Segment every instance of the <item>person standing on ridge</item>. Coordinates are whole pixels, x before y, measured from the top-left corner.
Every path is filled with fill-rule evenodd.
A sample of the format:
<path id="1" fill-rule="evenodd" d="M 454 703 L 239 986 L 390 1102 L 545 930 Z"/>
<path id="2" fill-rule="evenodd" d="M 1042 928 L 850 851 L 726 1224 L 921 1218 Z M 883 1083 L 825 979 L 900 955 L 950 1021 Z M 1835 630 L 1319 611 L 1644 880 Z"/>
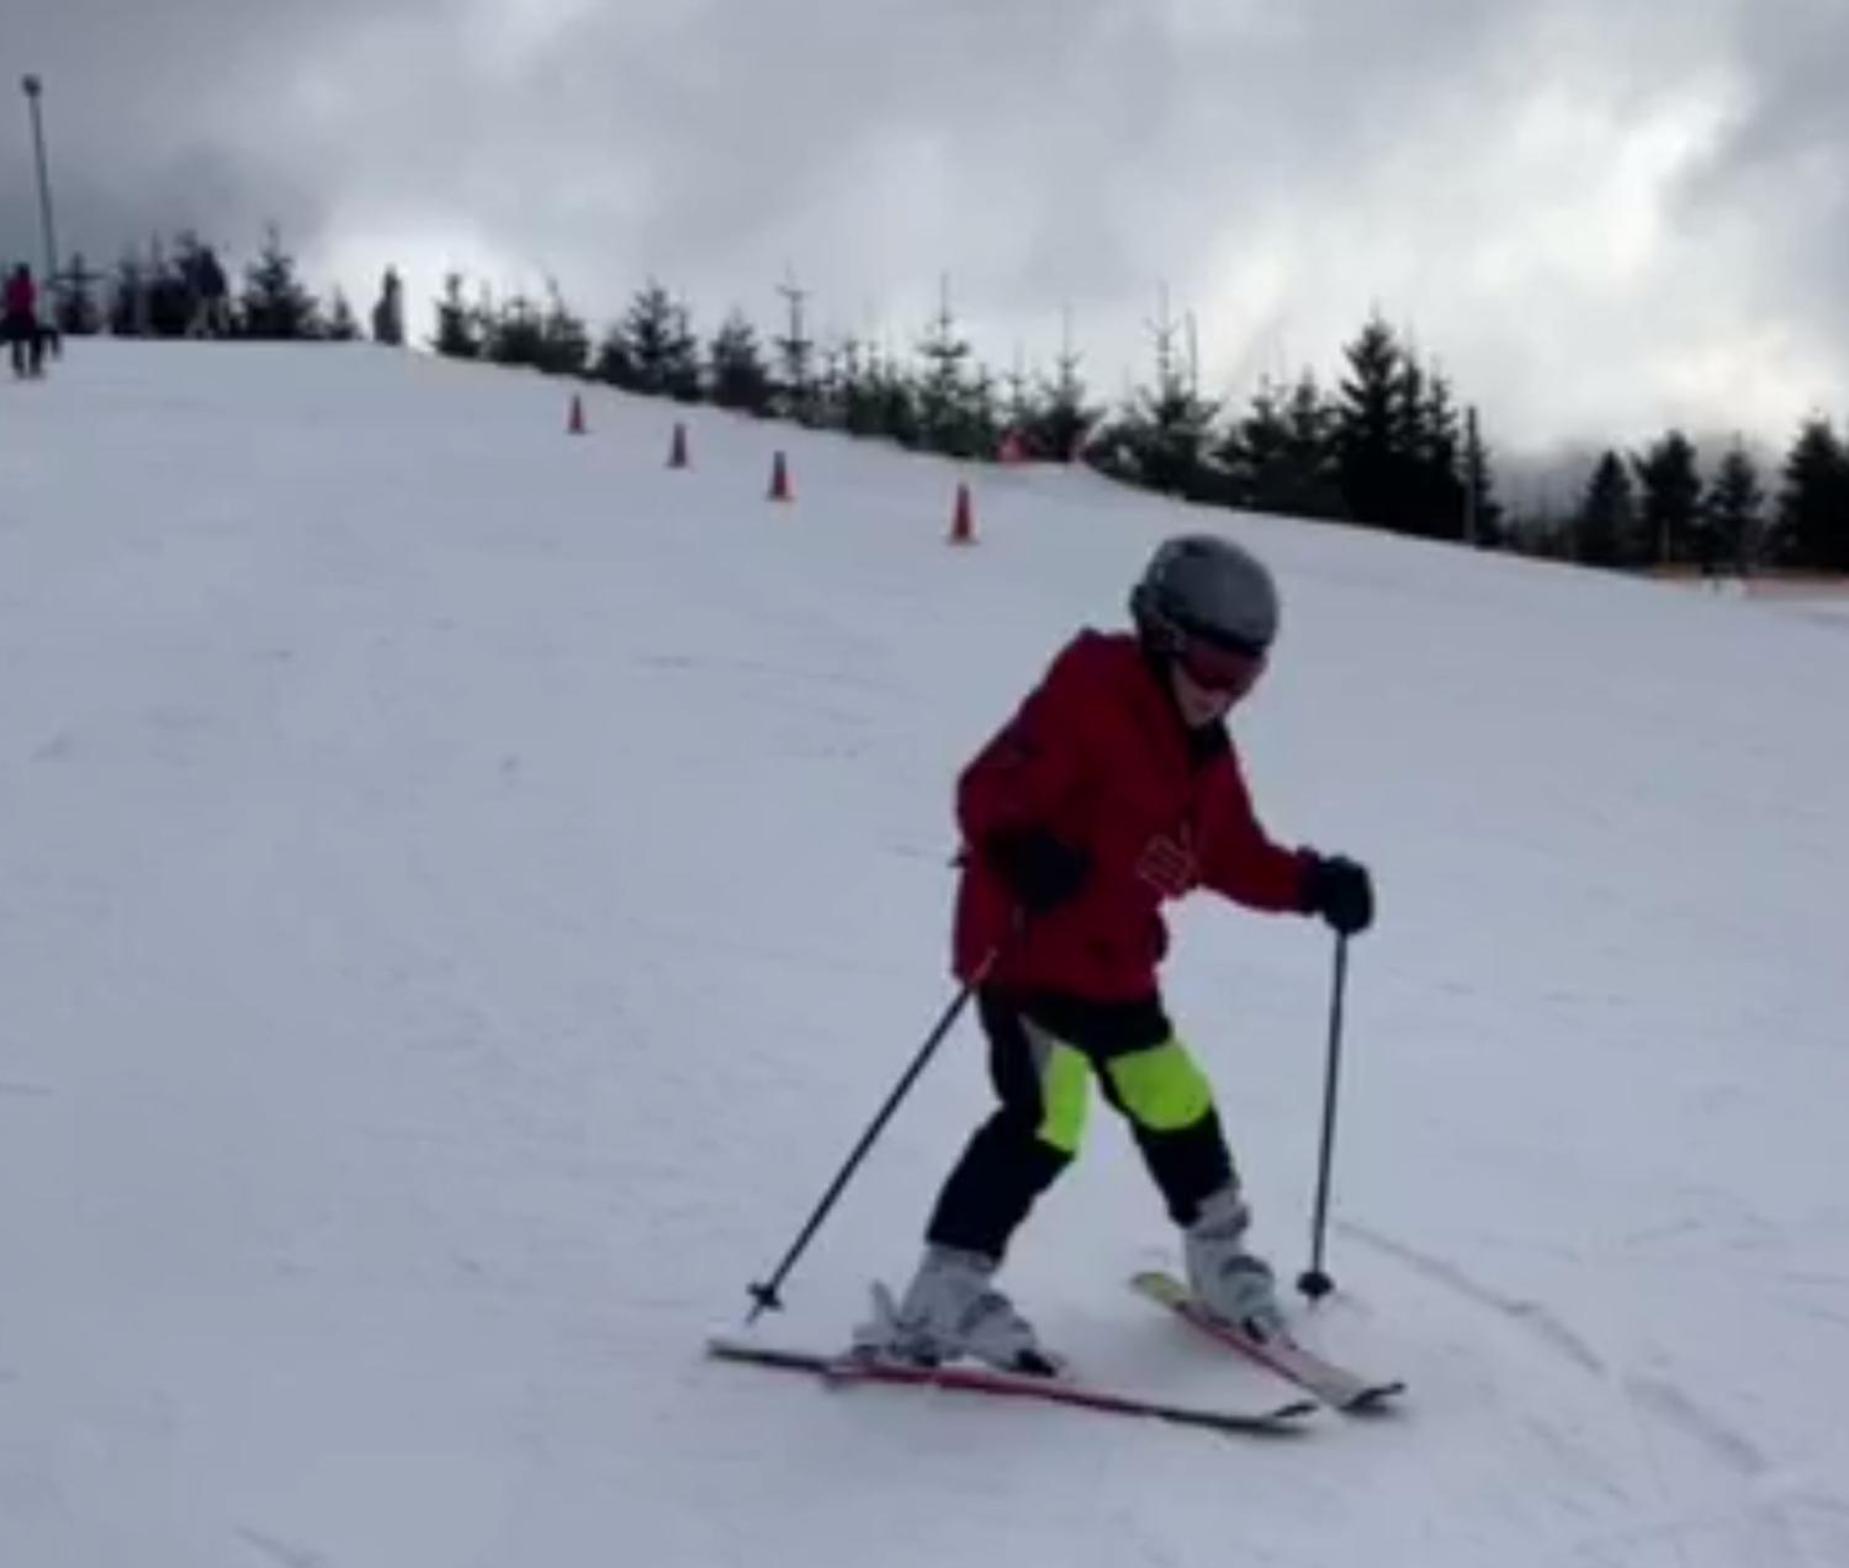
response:
<path id="1" fill-rule="evenodd" d="M 993 1281 L 1011 1239 L 1038 1198 L 1079 1152 L 1092 1077 L 1130 1129 L 1181 1236 L 1190 1286 L 1207 1310 L 1262 1337 L 1282 1328 L 1271 1267 L 1245 1246 L 1251 1213 L 1205 1077 L 1167 1017 L 1157 978 L 1168 944 L 1160 906 L 1202 886 L 1255 910 L 1318 915 L 1340 934 L 1361 933 L 1373 920 L 1370 874 L 1353 859 L 1275 845 L 1257 821 L 1225 719 L 1262 677 L 1279 625 L 1279 599 L 1269 570 L 1239 545 L 1215 535 L 1184 535 L 1161 544 L 1129 598 L 1134 632 L 1079 631 L 1017 711 L 960 774 L 955 803 L 964 843 L 953 942 L 957 977 L 974 983 L 999 1107 L 976 1131 L 943 1185 L 926 1228 L 923 1260 L 899 1300 L 876 1283 L 873 1320 L 856 1335 L 864 1350 L 930 1364 L 967 1356 L 1005 1369 L 1053 1374 L 1061 1365 Z"/>
<path id="2" fill-rule="evenodd" d="M 19 263 L 8 277 L 0 298 L 0 335 L 10 343 L 11 366 L 16 377 L 43 374 L 43 350 L 37 313 L 37 290 L 28 266 Z"/>

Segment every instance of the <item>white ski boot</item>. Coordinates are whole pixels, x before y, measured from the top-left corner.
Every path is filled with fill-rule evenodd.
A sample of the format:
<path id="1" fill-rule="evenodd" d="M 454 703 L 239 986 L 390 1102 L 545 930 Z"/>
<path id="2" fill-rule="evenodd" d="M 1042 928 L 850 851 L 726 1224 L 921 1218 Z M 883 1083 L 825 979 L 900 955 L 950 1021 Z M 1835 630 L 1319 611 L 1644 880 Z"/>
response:
<path id="1" fill-rule="evenodd" d="M 1053 1377 L 1061 1371 L 1061 1362 L 1040 1345 L 1032 1327 L 991 1282 L 998 1263 L 982 1254 L 930 1245 L 901 1301 L 896 1305 L 884 1284 L 873 1284 L 873 1319 L 855 1332 L 855 1349 L 861 1353 L 932 1366 L 967 1356 L 1004 1371 Z"/>
<path id="2" fill-rule="evenodd" d="M 1204 1200 L 1194 1223 L 1184 1229 L 1184 1247 L 1189 1284 L 1197 1300 L 1213 1315 L 1261 1340 L 1282 1336 L 1286 1325 L 1276 1297 L 1273 1273 L 1269 1264 L 1244 1247 L 1251 1214 L 1235 1186 L 1226 1186 Z"/>

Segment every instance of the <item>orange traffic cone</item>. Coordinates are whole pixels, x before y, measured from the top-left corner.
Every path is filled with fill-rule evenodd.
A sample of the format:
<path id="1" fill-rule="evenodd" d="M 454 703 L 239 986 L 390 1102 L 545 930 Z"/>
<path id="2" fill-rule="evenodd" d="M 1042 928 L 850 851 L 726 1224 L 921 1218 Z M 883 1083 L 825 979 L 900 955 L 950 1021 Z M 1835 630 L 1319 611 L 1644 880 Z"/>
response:
<path id="1" fill-rule="evenodd" d="M 998 449 L 998 461 L 1004 465 L 1017 465 L 1026 461 L 1025 447 L 1018 432 L 1011 428 L 1004 434 Z"/>
<path id="2" fill-rule="evenodd" d="M 573 394 L 569 408 L 567 429 L 569 434 L 581 435 L 586 433 L 586 426 L 581 397 L 577 394 Z"/>
<path id="3" fill-rule="evenodd" d="M 973 509 L 967 482 L 958 482 L 951 529 L 947 542 L 956 545 L 972 545 L 976 542 L 973 521 Z"/>
<path id="4" fill-rule="evenodd" d="M 689 467 L 688 443 L 684 423 L 677 422 L 674 427 L 671 449 L 667 466 L 672 469 L 683 469 Z"/>
<path id="5" fill-rule="evenodd" d="M 771 481 L 767 498 L 773 501 L 790 502 L 794 500 L 793 490 L 789 477 L 785 454 L 781 449 L 774 453 Z"/>

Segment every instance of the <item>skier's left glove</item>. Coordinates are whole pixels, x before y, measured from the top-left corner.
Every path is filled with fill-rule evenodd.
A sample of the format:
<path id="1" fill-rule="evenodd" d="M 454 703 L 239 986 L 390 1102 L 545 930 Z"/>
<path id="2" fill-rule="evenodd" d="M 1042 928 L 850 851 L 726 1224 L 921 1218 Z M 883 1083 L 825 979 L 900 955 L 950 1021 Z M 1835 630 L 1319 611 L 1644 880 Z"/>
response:
<path id="1" fill-rule="evenodd" d="M 1306 913 L 1318 915 L 1334 930 L 1344 935 L 1358 934 L 1370 927 L 1374 916 L 1374 897 L 1370 875 L 1365 867 L 1343 855 L 1315 859 L 1304 874 L 1303 907 Z"/>

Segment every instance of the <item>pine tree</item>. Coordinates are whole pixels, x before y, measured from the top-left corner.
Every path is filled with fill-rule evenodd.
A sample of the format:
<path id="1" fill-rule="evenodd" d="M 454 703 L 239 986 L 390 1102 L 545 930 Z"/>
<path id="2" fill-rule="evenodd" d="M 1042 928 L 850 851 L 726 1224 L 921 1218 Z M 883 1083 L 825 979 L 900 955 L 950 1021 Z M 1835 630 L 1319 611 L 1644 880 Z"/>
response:
<path id="1" fill-rule="evenodd" d="M 1765 496 L 1756 465 L 1742 442 L 1737 437 L 1722 459 L 1702 506 L 1706 542 L 1703 565 L 1716 570 L 1722 562 L 1729 562 L 1742 577 L 1749 575 L 1760 551 Z"/>
<path id="2" fill-rule="evenodd" d="M 793 278 L 778 288 L 789 306 L 788 331 L 773 341 L 777 352 L 778 373 L 772 408 L 778 415 L 807 424 L 815 418 L 814 343 L 806 331 L 804 310 L 807 292 L 797 286 Z"/>
<path id="3" fill-rule="evenodd" d="M 1447 377 L 1434 371 L 1425 381 L 1408 444 L 1412 472 L 1408 498 L 1415 509 L 1407 524 L 1411 532 L 1450 541 L 1465 537 L 1465 486 L 1460 474 L 1460 424 Z"/>
<path id="4" fill-rule="evenodd" d="M 1027 443 L 1038 414 L 1038 397 L 1034 383 L 1028 372 L 1023 352 L 1017 344 L 1014 362 L 1006 377 L 999 415 L 1003 432 L 1023 444 Z"/>
<path id="5" fill-rule="evenodd" d="M 543 329 L 538 311 L 524 294 L 515 294 L 499 305 L 488 306 L 481 317 L 485 328 L 480 352 L 482 358 L 499 365 L 532 367 L 538 365 L 543 353 Z"/>
<path id="6" fill-rule="evenodd" d="M 1239 508 L 1290 514 L 1284 498 L 1287 494 L 1290 433 L 1278 389 L 1267 376 L 1256 388 L 1245 414 L 1231 423 L 1218 447 L 1218 455 L 1229 476 L 1228 503 Z"/>
<path id="7" fill-rule="evenodd" d="M 1136 390 L 1128 411 L 1113 430 L 1106 462 L 1114 469 L 1126 463 L 1138 482 L 1163 493 L 1198 498 L 1205 492 L 1208 471 L 1204 461 L 1218 404 L 1199 397 L 1192 357 L 1184 364 L 1176 341 L 1182 328 L 1169 316 L 1165 291 L 1157 322 L 1150 324 L 1156 350 L 1157 371 L 1155 387 Z"/>
<path id="8" fill-rule="evenodd" d="M 694 361 L 693 373 L 697 379 L 697 350 L 688 331 L 686 315 L 657 280 L 652 279 L 634 298 L 620 328 L 634 378 L 630 385 L 633 390 L 656 395 L 668 395 L 685 380 L 687 362 Z"/>
<path id="9" fill-rule="evenodd" d="M 1229 474 L 1231 505 L 1296 517 L 1331 518 L 1342 516 L 1342 502 L 1336 473 L 1333 436 L 1335 411 L 1308 370 L 1287 390 L 1267 378 L 1253 395 L 1247 413 L 1232 425 L 1220 446 L 1219 455 Z"/>
<path id="10" fill-rule="evenodd" d="M 598 346 L 591 373 L 598 380 L 623 389 L 633 390 L 639 385 L 639 374 L 622 323 L 617 323 L 608 328 Z"/>
<path id="11" fill-rule="evenodd" d="M 1640 559 L 1666 565 L 1689 561 L 1702 487 L 1697 468 L 1697 450 L 1679 430 L 1670 430 L 1633 464 L 1642 493 Z"/>
<path id="12" fill-rule="evenodd" d="M 1593 471 L 1577 520 L 1577 558 L 1589 565 L 1607 567 L 1623 564 L 1628 541 L 1633 539 L 1636 528 L 1636 502 L 1630 472 L 1615 451 L 1606 450 Z"/>
<path id="13" fill-rule="evenodd" d="M 1140 392 L 1136 413 L 1130 423 L 1132 444 L 1143 484 L 1162 493 L 1188 497 L 1200 496 L 1203 476 L 1203 458 L 1216 405 L 1198 397 L 1186 383 L 1176 378 L 1160 379 L 1154 392 Z"/>
<path id="14" fill-rule="evenodd" d="M 999 384 L 989 367 L 978 363 L 968 389 L 963 437 L 966 456 L 992 461 L 997 453 L 1004 427 Z"/>
<path id="15" fill-rule="evenodd" d="M 956 457 L 971 457 L 975 451 L 971 391 L 965 380 L 965 365 L 971 346 L 956 332 L 947 279 L 941 285 L 940 307 L 918 349 L 925 366 L 918 384 L 918 414 L 921 443 L 928 449 Z"/>
<path id="16" fill-rule="evenodd" d="M 1498 548 L 1503 542 L 1502 509 L 1494 495 L 1494 483 L 1488 450 L 1481 436 L 1474 406 L 1467 412 L 1462 477 L 1466 522 L 1466 540 L 1482 548 Z"/>
<path id="17" fill-rule="evenodd" d="M 1403 514 L 1401 486 L 1404 465 L 1400 441 L 1405 424 L 1406 357 L 1391 329 L 1377 314 L 1366 323 L 1357 339 L 1343 350 L 1350 374 L 1340 383 L 1336 425 L 1339 482 L 1348 514 L 1358 521 L 1378 526 L 1395 527 Z"/>
<path id="18" fill-rule="evenodd" d="M 665 389 L 668 395 L 683 403 L 694 403 L 702 400 L 704 394 L 699 345 L 692 323 L 690 308 L 682 301 L 676 305 L 673 315 L 668 357 L 665 368 Z"/>
<path id="19" fill-rule="evenodd" d="M 858 337 L 851 334 L 842 339 L 838 351 L 829 421 L 836 427 L 857 436 L 878 434 L 878 399 L 872 376 L 873 363 L 869 349 Z"/>
<path id="20" fill-rule="evenodd" d="M 1337 411 L 1309 369 L 1304 370 L 1290 392 L 1284 410 L 1287 439 L 1286 451 L 1295 515 L 1336 520 L 1346 515 L 1340 489 L 1336 439 Z"/>
<path id="21" fill-rule="evenodd" d="M 1426 418 L 1428 407 L 1428 385 L 1425 371 L 1411 347 L 1402 347 L 1399 372 L 1394 391 L 1388 471 L 1390 478 L 1383 495 L 1383 524 L 1396 531 L 1425 535 L 1437 533 L 1437 526 L 1426 513 L 1430 487 L 1426 459 Z"/>
<path id="22" fill-rule="evenodd" d="M 1786 459 L 1778 506 L 1780 545 L 1791 564 L 1819 570 L 1849 571 L 1849 453 L 1828 419 L 1818 416 L 1805 421 Z"/>
<path id="23" fill-rule="evenodd" d="M 192 316 L 194 303 L 187 272 L 195 265 L 201 246 L 189 232 L 178 237 L 178 255 L 170 258 L 159 239 L 150 242 L 148 267 L 142 285 L 142 332 L 148 335 L 164 338 L 175 338 L 184 335 Z"/>
<path id="24" fill-rule="evenodd" d="M 903 365 L 890 359 L 883 359 L 872 377 L 879 408 L 879 429 L 907 450 L 917 448 L 922 440 L 917 398 L 912 377 Z"/>
<path id="25" fill-rule="evenodd" d="M 337 286 L 332 293 L 327 318 L 323 330 L 323 336 L 329 341 L 346 342 L 356 340 L 359 336 L 358 324 L 343 291 Z"/>
<path id="26" fill-rule="evenodd" d="M 111 296 L 109 323 L 111 334 L 122 337 L 138 337 L 148 333 L 147 291 L 148 283 L 147 270 L 138 255 L 132 249 L 125 252 L 117 265 Z"/>
<path id="27" fill-rule="evenodd" d="M 842 427 L 845 402 L 845 349 L 839 341 L 822 346 L 820 353 L 820 368 L 815 383 L 811 423 L 815 429 L 837 429 Z"/>
<path id="28" fill-rule="evenodd" d="M 431 346 L 441 355 L 462 359 L 476 359 L 482 356 L 486 334 L 477 311 L 466 303 L 463 297 L 463 277 L 456 272 L 445 277 L 444 291 L 436 306 L 437 330 Z"/>
<path id="29" fill-rule="evenodd" d="M 537 364 L 542 371 L 552 375 L 583 376 L 590 354 L 590 340 L 584 320 L 568 307 L 555 280 L 547 281 L 547 304 L 541 320 Z"/>
<path id="30" fill-rule="evenodd" d="M 271 224 L 258 259 L 247 268 L 242 305 L 245 336 L 261 340 L 293 340 L 317 336 L 320 327 L 318 303 L 297 278 L 295 259 L 283 249 L 278 228 Z"/>
<path id="31" fill-rule="evenodd" d="M 1072 347 L 1069 316 L 1063 332 L 1061 353 L 1056 361 L 1053 379 L 1042 384 L 1042 395 L 1024 436 L 1030 451 L 1038 457 L 1068 464 L 1077 457 L 1081 444 L 1102 416 L 1102 410 L 1090 403 L 1080 368 L 1083 356 Z"/>
<path id="32" fill-rule="evenodd" d="M 772 392 L 770 376 L 762 356 L 755 330 L 740 308 L 734 308 L 728 315 L 713 339 L 710 350 L 712 401 L 720 407 L 742 410 L 761 415 L 768 411 Z"/>
<path id="33" fill-rule="evenodd" d="M 60 333 L 66 336 L 87 336 L 100 332 L 103 322 L 103 314 L 93 287 L 105 281 L 102 274 L 89 271 L 81 253 L 74 253 L 61 278 L 62 287 L 58 297 L 56 321 Z"/>
<path id="34" fill-rule="evenodd" d="M 636 390 L 653 394 L 664 393 L 678 332 L 678 324 L 672 299 L 658 282 L 652 279 L 635 297 L 623 321 L 623 333 L 636 374 Z"/>

